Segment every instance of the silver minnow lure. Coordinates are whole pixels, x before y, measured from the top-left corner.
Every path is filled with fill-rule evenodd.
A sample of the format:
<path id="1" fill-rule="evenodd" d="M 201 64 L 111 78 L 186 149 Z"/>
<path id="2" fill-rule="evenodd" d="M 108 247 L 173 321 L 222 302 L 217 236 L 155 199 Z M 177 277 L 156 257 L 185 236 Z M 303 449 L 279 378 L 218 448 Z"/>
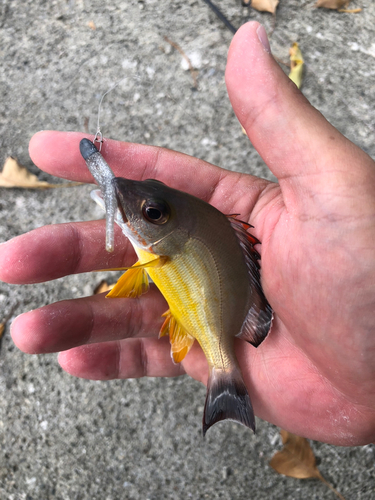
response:
<path id="1" fill-rule="evenodd" d="M 106 215 L 106 250 L 109 252 L 113 252 L 114 248 L 114 222 L 118 206 L 114 187 L 112 181 L 115 177 L 111 169 L 93 143 L 87 139 L 82 139 L 80 143 L 80 151 L 91 173 L 98 184 L 101 190 L 104 203 L 104 207 Z M 94 194 L 92 197 L 101 204 Z"/>

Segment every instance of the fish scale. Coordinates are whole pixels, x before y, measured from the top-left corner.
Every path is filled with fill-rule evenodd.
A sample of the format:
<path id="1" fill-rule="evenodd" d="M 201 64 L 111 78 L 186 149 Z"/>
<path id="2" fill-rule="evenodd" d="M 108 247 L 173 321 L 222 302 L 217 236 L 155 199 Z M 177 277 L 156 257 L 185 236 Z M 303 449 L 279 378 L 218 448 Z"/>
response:
<path id="1" fill-rule="evenodd" d="M 223 332 L 221 300 L 221 290 L 220 277 L 214 260 L 206 246 L 195 239 L 194 242 L 188 242 L 184 252 L 176 256 L 160 268 L 151 268 L 147 269 L 149 276 L 162 293 L 168 304 L 172 313 L 176 319 L 192 336 L 198 340 L 210 365 L 223 369 L 227 369 L 233 361 L 233 357 L 227 351 L 229 340 L 222 342 Z M 147 262 L 153 254 L 135 248 L 141 264 Z"/>

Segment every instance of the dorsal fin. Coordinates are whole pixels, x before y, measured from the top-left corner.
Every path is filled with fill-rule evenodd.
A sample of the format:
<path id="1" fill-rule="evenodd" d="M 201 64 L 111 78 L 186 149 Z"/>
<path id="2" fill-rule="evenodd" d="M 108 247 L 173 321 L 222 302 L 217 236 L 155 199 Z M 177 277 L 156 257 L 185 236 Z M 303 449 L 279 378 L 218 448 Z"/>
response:
<path id="1" fill-rule="evenodd" d="M 166 318 L 160 330 L 159 337 L 169 335 L 170 342 L 171 346 L 171 353 L 172 359 L 174 363 L 178 363 L 182 361 L 187 354 L 194 343 L 194 339 L 182 326 L 176 319 L 168 309 L 162 316 Z"/>
<path id="2" fill-rule="evenodd" d="M 248 271 L 249 279 L 252 292 L 252 302 L 249 310 L 244 322 L 241 330 L 237 336 L 238 337 L 249 342 L 256 347 L 266 338 L 271 326 L 273 315 L 272 309 L 263 293 L 260 280 L 260 255 L 253 245 L 260 244 L 259 240 L 248 232 L 247 229 L 253 226 L 238 219 L 236 214 L 227 216 L 238 239 L 243 252 Z"/>

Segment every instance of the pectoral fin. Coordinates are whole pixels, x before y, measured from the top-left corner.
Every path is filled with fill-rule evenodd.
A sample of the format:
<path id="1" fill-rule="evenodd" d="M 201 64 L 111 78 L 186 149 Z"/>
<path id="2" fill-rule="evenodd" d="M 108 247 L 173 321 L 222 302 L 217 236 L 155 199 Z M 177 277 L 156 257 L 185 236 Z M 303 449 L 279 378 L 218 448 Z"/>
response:
<path id="1" fill-rule="evenodd" d="M 160 256 L 156 258 L 149 261 L 145 263 L 140 263 L 139 261 L 130 268 L 130 269 L 137 268 L 159 267 L 163 265 L 167 262 L 169 258 L 166 256 Z"/>
<path id="2" fill-rule="evenodd" d="M 169 309 L 168 311 L 162 315 L 166 318 L 161 328 L 159 336 L 160 337 L 167 335 L 169 335 L 170 342 L 171 346 L 171 355 L 174 363 L 178 363 L 182 361 L 185 357 L 194 343 L 194 339 L 180 324 L 171 313 Z"/>
<path id="3" fill-rule="evenodd" d="M 138 266 L 138 261 L 134 266 L 128 269 L 119 279 L 116 284 L 113 288 L 106 296 L 106 298 L 116 298 L 120 297 L 135 298 L 147 292 L 149 287 L 149 282 L 146 270 L 145 271 L 144 266 Z"/>
<path id="4" fill-rule="evenodd" d="M 162 256 L 145 263 L 136 262 L 132 267 L 119 268 L 115 270 L 128 270 L 119 279 L 113 288 L 106 296 L 106 298 L 117 298 L 122 297 L 131 298 L 135 298 L 147 292 L 149 288 L 149 280 L 145 269 L 149 267 L 158 267 L 164 265 L 168 258 L 169 257 Z"/>
<path id="5" fill-rule="evenodd" d="M 127 267 L 110 268 L 95 270 L 94 272 L 118 271 L 123 271 L 138 268 L 159 267 L 163 265 L 167 262 L 168 258 L 167 256 L 160 256 L 156 258 L 149 261 L 145 263 L 140 263 L 140 261 L 137 261 L 133 266 Z"/>

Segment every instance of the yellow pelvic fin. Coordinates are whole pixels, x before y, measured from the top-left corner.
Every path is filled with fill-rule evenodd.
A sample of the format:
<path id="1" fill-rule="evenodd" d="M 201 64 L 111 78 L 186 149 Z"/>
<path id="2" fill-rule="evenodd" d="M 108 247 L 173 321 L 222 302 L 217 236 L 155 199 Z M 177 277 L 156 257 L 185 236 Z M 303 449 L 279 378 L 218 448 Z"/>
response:
<path id="1" fill-rule="evenodd" d="M 175 318 L 172 314 L 169 309 L 162 316 L 166 318 L 160 330 L 159 337 L 169 335 L 170 342 L 171 346 L 171 355 L 174 363 L 178 363 L 182 361 L 187 354 L 194 343 L 194 339 L 182 326 Z"/>
<path id="2" fill-rule="evenodd" d="M 128 269 L 119 279 L 116 284 L 112 289 L 106 296 L 106 298 L 116 298 L 120 297 L 135 298 L 139 296 L 148 291 L 149 286 L 149 282 L 146 270 L 145 271 L 144 266 L 138 266 L 138 261 L 134 266 Z"/>

